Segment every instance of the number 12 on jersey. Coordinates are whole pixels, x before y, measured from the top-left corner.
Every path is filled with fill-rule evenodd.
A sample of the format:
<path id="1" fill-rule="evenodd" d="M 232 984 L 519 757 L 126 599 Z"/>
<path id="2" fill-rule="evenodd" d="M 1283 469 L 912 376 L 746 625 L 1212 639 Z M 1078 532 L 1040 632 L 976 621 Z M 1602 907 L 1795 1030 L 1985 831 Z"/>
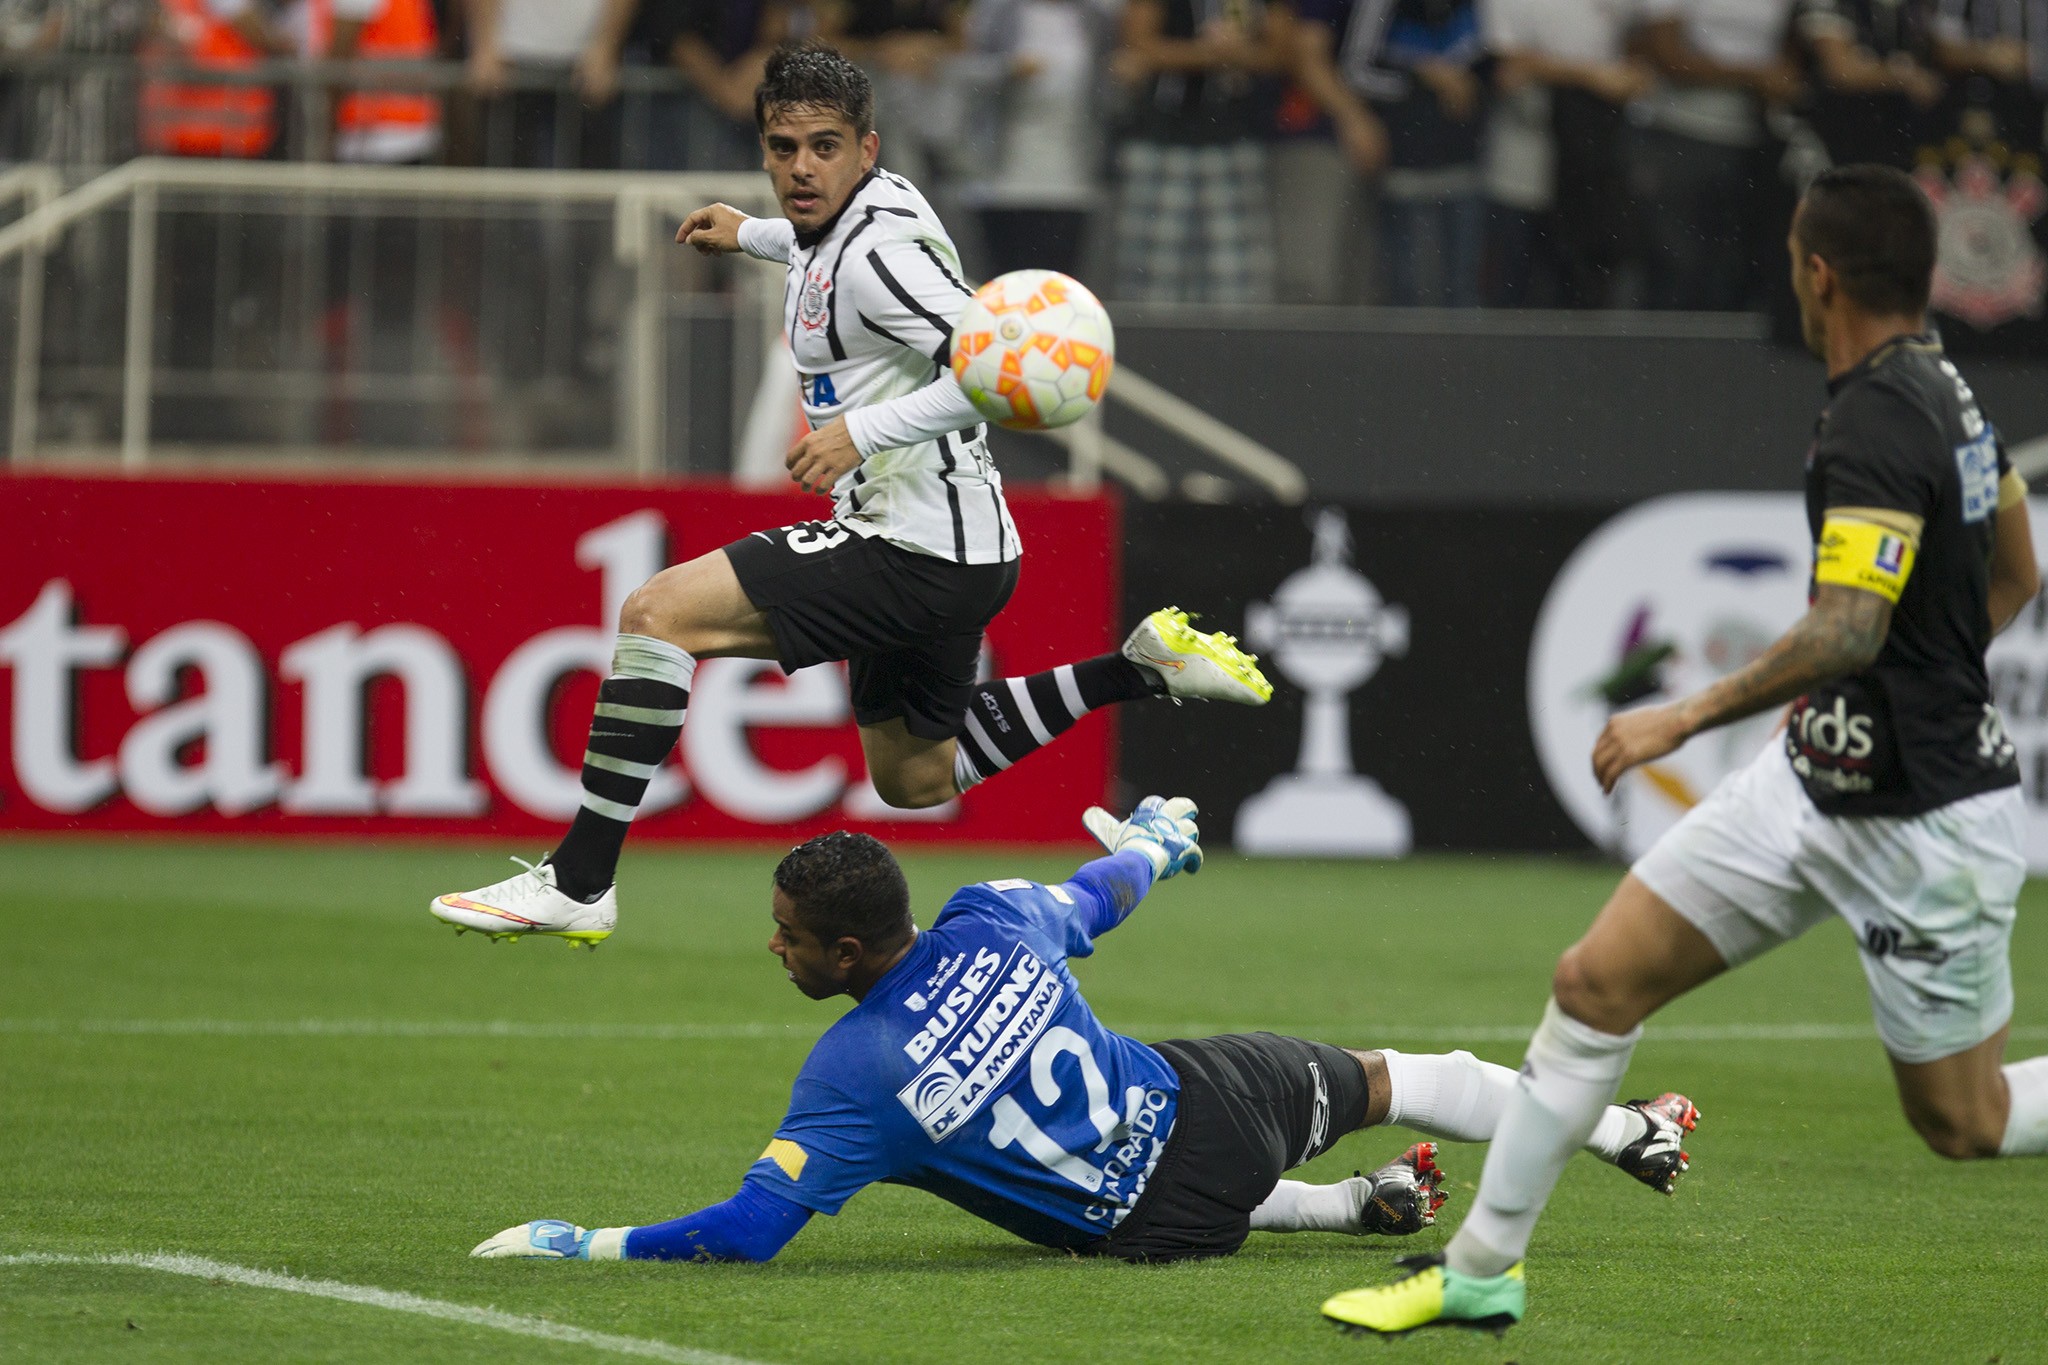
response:
<path id="1" fill-rule="evenodd" d="M 1130 1131 L 1122 1115 L 1110 1106 L 1107 1082 L 1086 1039 L 1070 1028 L 1050 1028 L 1034 1048 L 1030 1060 L 1031 1087 L 1038 1101 L 1050 1110 L 1061 1101 L 1063 1091 L 1053 1073 L 1054 1064 L 1061 1055 L 1072 1055 L 1079 1064 L 1089 1107 L 1088 1117 L 1100 1138 L 1093 1151 L 1099 1153 Z M 1012 1095 L 998 1097 L 992 1109 L 991 1144 L 1000 1150 L 1015 1143 L 1042 1166 L 1091 1193 L 1100 1191 L 1105 1179 L 1102 1171 L 1062 1147 L 1036 1124 Z M 1127 1099 L 1132 1110 L 1142 1105 L 1144 1092 L 1141 1087 L 1132 1087 Z"/>

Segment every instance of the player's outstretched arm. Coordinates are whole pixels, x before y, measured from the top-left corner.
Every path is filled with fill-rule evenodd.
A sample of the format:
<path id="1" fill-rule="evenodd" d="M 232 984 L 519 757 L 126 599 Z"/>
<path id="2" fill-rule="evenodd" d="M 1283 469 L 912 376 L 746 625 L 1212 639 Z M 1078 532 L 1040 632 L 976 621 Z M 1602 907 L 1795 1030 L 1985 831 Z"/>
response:
<path id="1" fill-rule="evenodd" d="M 747 1180 L 732 1198 L 680 1218 L 650 1226 L 586 1229 L 562 1220 L 538 1220 L 506 1229 L 472 1249 L 473 1257 L 605 1260 L 623 1259 L 764 1262 L 773 1258 L 808 1221 L 811 1211 L 766 1189 L 758 1181 Z"/>
<path id="2" fill-rule="evenodd" d="M 1112 855 L 1129 849 L 1143 854 L 1152 867 L 1154 878 L 1160 881 L 1182 871 L 1198 872 L 1202 862 L 1199 829 L 1194 819 L 1199 813 L 1195 802 L 1187 798 L 1163 798 L 1155 795 L 1144 797 L 1128 818 L 1120 820 L 1101 807 L 1089 807 L 1083 814 L 1084 827 Z"/>
<path id="3" fill-rule="evenodd" d="M 1128 819 L 1120 820 L 1098 806 L 1084 812 L 1083 824 L 1111 855 L 1085 864 L 1062 887 L 1074 901 L 1091 939 L 1113 928 L 1127 918 L 1155 882 L 1181 871 L 1198 871 L 1202 860 L 1194 802 L 1185 798 L 1167 800 L 1154 796 L 1145 798 Z"/>
<path id="4" fill-rule="evenodd" d="M 761 260 L 786 263 L 794 241 L 794 228 L 786 219 L 756 219 L 726 204 L 716 203 L 696 210 L 684 219 L 675 237 L 676 244 L 689 245 L 705 255 L 729 254 L 742 251 Z"/>
<path id="5" fill-rule="evenodd" d="M 1860 588 L 1822 581 L 1805 616 L 1752 662 L 1699 692 L 1668 705 L 1642 708 L 1612 716 L 1595 745 L 1592 765 L 1603 790 L 1609 791 L 1631 767 L 1669 755 L 1693 735 L 1792 701 L 1814 687 L 1861 670 L 1876 659 L 1888 632 L 1895 598 Z"/>

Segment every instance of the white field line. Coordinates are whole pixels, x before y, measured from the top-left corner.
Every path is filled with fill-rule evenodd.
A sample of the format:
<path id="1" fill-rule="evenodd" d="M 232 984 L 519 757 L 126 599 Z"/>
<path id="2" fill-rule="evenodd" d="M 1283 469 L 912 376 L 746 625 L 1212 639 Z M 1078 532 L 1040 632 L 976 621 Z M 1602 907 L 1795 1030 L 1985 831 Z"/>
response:
<path id="1" fill-rule="evenodd" d="M 136 1268 L 340 1301 L 616 1353 L 686 1365 L 759 1365 L 745 1359 L 654 1340 L 598 1332 L 544 1319 L 422 1297 L 408 1293 L 249 1268 L 195 1256 L 172 1253 L 79 1255 L 55 1253 L 0 1254 L 0 1266 L 111 1266 Z"/>
<path id="2" fill-rule="evenodd" d="M 265 1037 L 405 1038 L 469 1038 L 523 1040 L 607 1040 L 630 1041 L 767 1040 L 809 1041 L 815 1034 L 793 1025 L 762 1023 L 696 1024 L 560 1023 L 493 1020 L 406 1021 L 370 1019 L 284 1019 L 280 1020 L 0 1018 L 0 1034 Z M 1870 1023 L 1792 1023 L 1653 1025 L 1646 1030 L 1646 1041 L 1672 1043 L 1874 1042 L 1876 1035 Z M 1404 1041 L 1456 1043 L 1521 1042 L 1529 1038 L 1534 1025 L 1434 1025 L 1349 1023 L 1286 1027 L 1291 1034 L 1359 1046 Z M 1125 1026 L 1120 1030 L 1141 1037 L 1198 1036 L 1260 1027 L 1242 1020 L 1228 1023 L 1186 1021 Z M 2015 1042 L 2048 1040 L 2048 1026 L 2020 1026 L 2010 1033 Z"/>

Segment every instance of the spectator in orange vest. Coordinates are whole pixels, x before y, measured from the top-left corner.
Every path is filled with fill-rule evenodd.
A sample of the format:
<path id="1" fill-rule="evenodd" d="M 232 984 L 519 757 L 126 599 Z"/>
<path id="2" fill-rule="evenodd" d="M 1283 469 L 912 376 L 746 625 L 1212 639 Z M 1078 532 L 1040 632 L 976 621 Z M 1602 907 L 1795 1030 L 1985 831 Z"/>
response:
<path id="1" fill-rule="evenodd" d="M 334 157 L 339 161 L 413 165 L 430 160 L 439 150 L 441 139 L 441 107 L 438 97 L 422 91 L 363 89 L 337 93 L 334 109 Z M 438 55 L 438 32 L 430 0 L 310 0 L 309 51 L 337 60 L 378 61 L 424 61 Z"/>
<path id="2" fill-rule="evenodd" d="M 176 156 L 250 158 L 267 156 L 277 142 L 277 101 L 273 90 L 259 85 L 206 85 L 185 77 L 146 75 L 139 102 L 141 143 L 145 151 Z M 248 0 L 162 0 L 156 33 L 144 49 L 145 70 L 171 65 L 228 70 L 246 69 L 291 49 L 291 45 Z"/>

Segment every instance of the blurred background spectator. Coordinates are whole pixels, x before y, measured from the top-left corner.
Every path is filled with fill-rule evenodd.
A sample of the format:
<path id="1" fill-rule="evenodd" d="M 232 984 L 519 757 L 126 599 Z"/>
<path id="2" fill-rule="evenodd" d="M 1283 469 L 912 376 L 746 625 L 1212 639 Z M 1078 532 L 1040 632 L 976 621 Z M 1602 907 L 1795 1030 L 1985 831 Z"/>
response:
<path id="1" fill-rule="evenodd" d="M 816 12 L 819 36 L 837 46 L 868 70 L 875 89 L 876 125 L 882 139 L 881 163 L 911 180 L 944 212 L 950 182 L 962 169 L 957 158 L 966 122 L 963 89 L 950 65 L 964 47 L 965 5 L 959 0 L 820 0 Z"/>
<path id="2" fill-rule="evenodd" d="M 278 141 L 280 113 L 275 91 L 260 85 L 205 83 L 197 76 L 166 73 L 170 66 L 228 71 L 253 67 L 268 57 L 291 54 L 294 45 L 270 24 L 266 12 L 243 5 L 216 5 L 210 0 L 162 0 L 151 35 L 143 50 L 143 79 L 139 105 L 141 145 L 145 151 L 163 156 L 266 157 Z"/>
<path id="3" fill-rule="evenodd" d="M 247 159 L 269 157 L 286 146 L 286 104 L 275 87 L 251 84 L 207 84 L 197 77 L 149 69 L 158 62 L 206 70 L 247 70 L 267 60 L 307 54 L 303 10 L 286 17 L 259 0 L 162 0 L 153 37 L 145 53 L 145 77 L 140 96 L 141 144 L 146 151 L 161 155 Z M 226 364 L 259 365 L 276 359 L 268 343 L 283 302 L 265 283 L 277 270 L 284 251 L 282 223 L 267 214 L 231 215 L 209 205 L 182 212 L 173 204 L 161 215 L 163 290 L 167 300 L 167 353 L 172 363 L 195 368 Z"/>
<path id="4" fill-rule="evenodd" d="M 538 168 L 604 168 L 617 163 L 616 97 L 621 50 L 637 8 L 637 0 L 466 0 L 469 88 L 483 103 L 483 159 L 487 165 Z M 514 65 L 561 73 L 567 88 L 513 88 L 510 78 Z"/>
<path id="5" fill-rule="evenodd" d="M 1986 149 L 2004 173 L 2025 173 L 2042 153 L 2048 72 L 2048 0 L 0 0 L 0 157 L 100 168 L 133 154 L 566 169 L 747 171 L 760 165 L 751 94 L 774 44 L 813 33 L 849 50 L 875 77 L 883 163 L 912 177 L 952 222 L 979 274 L 1037 265 L 1095 279 L 1114 297 L 1174 302 L 1747 309 L 1774 301 L 1779 221 L 1803 178 L 1828 161 L 1872 160 L 1954 173 L 1966 149 Z M 603 225 L 569 215 L 478 229 L 523 236 L 535 287 L 591 313 L 590 340 L 543 340 L 596 353 L 620 307 Z M 166 224 L 179 317 L 211 298 L 215 342 L 250 305 L 229 277 L 256 219 L 225 229 L 234 242 L 182 242 L 175 212 Z M 409 64 L 388 89 L 293 68 L 302 58 Z M 379 226 L 351 255 L 403 262 Z M 329 329 L 350 347 L 360 317 Z"/>
<path id="6" fill-rule="evenodd" d="M 1490 251 L 1497 276 L 1496 302 L 1602 307 L 1612 302 L 1628 229 L 1623 108 L 1654 85 L 1651 71 L 1627 52 L 1631 32 L 1645 16 L 1641 0 L 1494 0 L 1480 14 L 1487 45 L 1497 60 L 1496 81 L 1503 96 L 1494 119 L 1488 185 L 1497 194 Z"/>
<path id="7" fill-rule="evenodd" d="M 419 300 L 420 231 L 413 216 L 365 201 L 319 220 L 325 248 L 326 304 L 320 324 L 329 384 L 321 439 L 332 445 L 359 439 L 358 413 L 346 376 L 366 368 L 401 368 Z M 403 89 L 343 88 L 315 106 L 331 110 L 332 155 L 336 161 L 388 165 L 420 165 L 436 159 L 442 142 L 442 102 L 437 94 Z M 439 53 L 440 32 L 431 0 L 305 0 L 305 47 L 310 55 L 364 63 L 428 61 Z M 467 344 L 467 327 L 432 299 L 426 305 L 441 324 L 440 331 Z M 402 362 L 373 365 L 372 350 L 390 352 Z"/>
<path id="8" fill-rule="evenodd" d="M 1374 63 L 1387 20 L 1387 0 L 1298 0 L 1292 29 L 1291 80 L 1278 101 L 1270 159 L 1274 202 L 1287 208 L 1275 216 L 1276 288 L 1283 302 L 1325 304 L 1378 302 L 1381 293 L 1377 226 L 1378 178 L 1388 166 L 1388 131 L 1367 101 L 1373 93 L 1387 94 L 1394 77 Z"/>
<path id="9" fill-rule="evenodd" d="M 1476 307 L 1484 220 L 1479 159 L 1486 91 L 1481 72 L 1484 55 L 1475 0 L 1392 0 L 1375 66 L 1388 77 L 1374 101 L 1389 138 L 1389 166 L 1382 184 L 1382 254 L 1386 275 L 1385 301 L 1400 305 Z M 1373 55 L 1360 42 L 1347 48 L 1346 68 L 1361 87 Z"/>
<path id="10" fill-rule="evenodd" d="M 1104 126 L 1109 110 L 1107 67 L 1117 40 L 1118 0 L 976 0 L 965 16 L 967 42 L 978 77 L 971 106 L 988 115 L 986 176 L 963 188 L 964 198 L 977 209 L 983 244 L 983 273 L 990 275 L 1033 266 L 1084 276 L 1087 223 L 1098 205 Z"/>
<path id="11" fill-rule="evenodd" d="M 1970 131 L 1972 141 L 1996 140 L 2037 154 L 2048 139 L 2043 127 L 2043 97 L 2048 94 L 2048 4 L 2041 0 L 1940 0 L 1932 25 L 1935 58 L 1942 71 L 1953 79 L 1949 112 L 1955 121 L 1968 109 L 1993 120 L 1993 128 Z"/>
<path id="12" fill-rule="evenodd" d="M 307 0 L 307 49 L 310 55 L 365 63 L 430 60 L 438 54 L 440 41 L 437 19 L 429 0 Z M 436 157 L 441 146 L 442 115 L 440 98 L 430 93 L 395 89 L 344 89 L 333 93 L 332 151 L 336 161 L 384 164 L 422 164 Z"/>
<path id="13" fill-rule="evenodd" d="M 29 82 L 0 76 L 0 146 L 14 148 L 22 160 L 103 167 L 135 155 L 134 122 L 120 115 L 135 99 L 134 72 L 96 64 Z M 150 0 L 0 0 L 0 53 L 28 56 L 132 56 L 151 26 L 156 7 Z"/>
<path id="14" fill-rule="evenodd" d="M 1930 111 L 1943 98 L 1944 82 L 1933 70 L 1932 5 L 1926 0 L 1799 0 L 1795 8 L 1796 35 L 1808 55 L 1813 88 L 1805 117 L 1835 163 L 1873 161 L 1907 166 L 1928 129 Z"/>
<path id="15" fill-rule="evenodd" d="M 1127 0 L 1115 71 L 1128 89 L 1129 109 L 1116 157 L 1116 291 L 1120 297 L 1162 302 L 1265 303 L 1273 298 L 1273 231 L 1265 144 L 1261 140 L 1260 77 L 1277 75 L 1292 63 L 1291 14 L 1259 0 Z"/>
<path id="16" fill-rule="evenodd" d="M 754 123 L 753 96 L 772 48 L 794 34 L 792 5 L 782 0 L 646 0 L 643 15 L 660 8 L 669 18 L 650 24 L 651 39 L 690 83 L 693 97 L 685 102 L 678 146 L 657 150 L 661 169 L 722 170 L 758 169 L 760 156 Z"/>
<path id="17" fill-rule="evenodd" d="M 1739 309 L 1752 303 L 1761 284 L 1758 232 L 1766 177 L 1774 161 L 1766 144 L 1765 110 L 1788 108 L 1801 98 L 1803 85 L 1791 51 L 1791 0 L 1655 0 L 1640 42 L 1662 81 L 1642 103 L 1631 154 L 1644 272 L 1643 303 L 1659 309 Z"/>

